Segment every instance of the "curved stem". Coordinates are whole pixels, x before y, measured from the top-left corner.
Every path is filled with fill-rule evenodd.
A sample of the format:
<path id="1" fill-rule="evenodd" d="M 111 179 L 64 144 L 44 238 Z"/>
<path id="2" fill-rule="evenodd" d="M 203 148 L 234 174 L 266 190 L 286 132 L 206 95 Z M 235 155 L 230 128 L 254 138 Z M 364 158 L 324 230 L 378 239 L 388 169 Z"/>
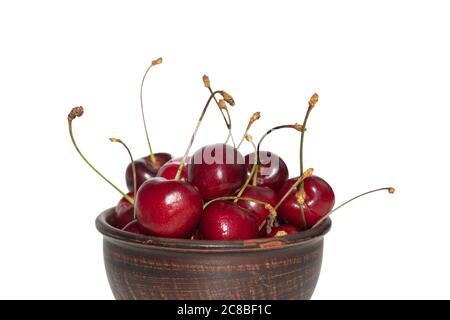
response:
<path id="1" fill-rule="evenodd" d="M 140 97 L 141 113 L 144 126 L 145 132 L 146 137 L 150 153 L 150 161 L 153 163 L 155 160 L 154 152 L 153 151 L 150 141 L 147 127 L 145 117 L 143 103 L 143 88 L 146 77 L 148 73 L 152 67 L 161 63 L 162 63 L 162 58 L 160 58 L 156 60 L 153 60 L 149 67 L 146 70 L 142 79 L 140 89 Z"/>
<path id="2" fill-rule="evenodd" d="M 135 163 L 131 152 L 127 145 L 120 139 L 114 138 L 110 138 L 110 141 L 113 142 L 117 142 L 121 144 L 126 150 L 127 151 L 131 161 L 132 169 L 133 181 L 133 185 L 135 194 L 136 196 L 137 191 L 137 187 L 136 168 Z M 133 218 L 136 219 L 136 205 L 137 204 L 133 203 Z"/>
<path id="3" fill-rule="evenodd" d="M 263 205 L 270 211 L 274 211 L 275 210 L 269 203 L 259 200 L 247 197 L 229 196 L 223 196 L 225 197 L 221 197 L 213 199 L 204 204 L 203 209 L 204 209 L 212 203 L 217 201 L 224 200 L 238 200 L 255 202 L 255 203 Z"/>
<path id="4" fill-rule="evenodd" d="M 318 96 L 315 92 L 315 94 L 313 94 L 309 101 L 309 103 L 307 111 L 304 118 L 303 123 L 302 125 L 304 129 L 301 134 L 300 145 L 300 156 L 299 154 L 300 162 L 300 176 L 303 175 L 303 155 L 304 137 L 306 129 L 306 125 L 310 114 L 311 112 L 318 100 Z M 307 229 L 306 217 L 305 216 L 303 204 L 300 204 L 300 210 L 302 222 L 304 229 Z M 304 185 L 302 181 L 299 188 L 299 192 L 303 193 Z"/>
<path id="5" fill-rule="evenodd" d="M 208 108 L 212 100 L 215 96 L 216 94 L 220 94 L 222 91 L 219 90 L 217 91 L 212 92 L 206 103 L 205 107 L 203 109 L 195 128 L 188 146 L 178 168 L 177 173 L 175 177 L 175 180 L 180 180 L 182 169 L 186 161 L 188 155 L 192 146 L 201 123 Z"/>
<path id="6" fill-rule="evenodd" d="M 354 197 L 346 201 L 335 208 L 329 212 L 325 215 L 312 226 L 312 228 L 314 228 L 321 224 L 324 220 L 325 220 L 333 213 L 342 207 L 346 205 L 356 199 L 365 195 L 376 192 L 386 190 L 390 193 L 393 194 L 395 191 L 395 189 L 391 187 L 382 187 L 384 188 L 380 188 L 365 192 Z"/>
<path id="7" fill-rule="evenodd" d="M 78 153 L 81 157 L 94 171 L 95 172 L 108 183 L 122 195 L 126 200 L 132 204 L 134 204 L 134 200 L 124 192 L 120 189 L 102 174 L 89 162 L 78 147 L 74 138 L 72 128 L 72 122 L 70 119 L 68 122 L 69 132 L 72 142 L 74 146 Z"/>
<path id="8" fill-rule="evenodd" d="M 304 172 L 290 188 L 283 196 L 279 201 L 275 207 L 275 209 L 276 211 L 279 207 L 285 200 L 290 194 L 292 192 L 296 189 L 299 184 L 303 182 L 306 178 L 312 175 L 313 171 L 313 170 L 311 167 Z"/>
<path id="9" fill-rule="evenodd" d="M 303 173 L 303 152 L 304 138 L 305 130 L 301 133 L 300 146 L 300 175 L 304 174 Z M 300 204 L 300 211 L 302 223 L 305 230 L 307 229 L 306 216 L 305 218 L 304 208 L 303 204 Z M 305 115 L 303 123 L 303 127 L 306 128 L 307 121 L 309 117 L 312 108 L 313 107 L 309 106 Z M 302 193 L 304 188 L 304 184 L 305 183 L 301 182 L 299 188 L 299 192 Z"/>
<path id="10" fill-rule="evenodd" d="M 214 94 L 214 99 L 222 115 L 228 129 L 228 134 L 225 144 L 227 144 L 230 138 L 231 138 L 233 145 L 235 148 L 235 144 L 234 139 L 232 133 L 232 128 L 231 117 L 229 112 L 228 109 L 224 109 L 227 115 L 226 117 L 223 110 L 219 105 L 219 102 L 215 96 Z M 211 95 L 212 93 L 213 95 L 213 91 L 211 87 L 209 86 L 207 87 Z"/>
<path id="11" fill-rule="evenodd" d="M 292 125 L 292 124 L 288 125 L 283 125 L 277 126 L 272 128 L 263 135 L 259 141 L 257 147 L 257 152 L 255 155 L 255 159 L 258 165 L 261 165 L 260 160 L 259 154 L 260 152 L 260 146 L 264 139 L 271 133 L 277 130 L 285 128 L 290 128 L 294 129 L 298 131 L 304 132 L 303 127 L 297 124 Z"/>
<path id="12" fill-rule="evenodd" d="M 254 161 L 250 174 L 247 178 L 244 184 L 240 190 L 237 195 L 238 198 L 241 197 L 244 192 L 249 184 L 253 177 L 254 176 L 256 176 L 257 163 L 255 162 Z M 256 146 L 252 140 L 248 140 L 252 145 L 254 149 L 254 152 L 256 152 Z M 235 204 L 238 200 L 239 199 L 234 199 Z"/>
<path id="13" fill-rule="evenodd" d="M 133 220 L 126 224 L 121 230 L 126 230 L 128 227 L 137 222 L 136 216 L 135 218 L 134 216 Z"/>
<path id="14" fill-rule="evenodd" d="M 248 133 L 253 123 L 260 118 L 260 112 L 255 112 L 251 117 L 244 133 L 238 145 L 237 144 L 237 149 L 239 149 Z"/>
<path id="15" fill-rule="evenodd" d="M 302 133 L 301 131 L 300 148 L 300 175 L 304 174 L 303 173 L 303 151 L 304 139 L 305 131 L 304 129 Z M 309 107 L 305 115 L 303 123 L 303 128 L 306 128 L 306 126 L 310 113 L 312 109 L 313 108 Z"/>

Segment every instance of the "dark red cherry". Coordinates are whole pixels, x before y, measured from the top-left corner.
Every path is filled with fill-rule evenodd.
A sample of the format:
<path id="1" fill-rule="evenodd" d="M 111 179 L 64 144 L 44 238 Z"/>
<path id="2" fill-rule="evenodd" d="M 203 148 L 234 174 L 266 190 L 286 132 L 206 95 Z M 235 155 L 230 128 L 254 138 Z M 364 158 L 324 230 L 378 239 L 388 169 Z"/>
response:
<path id="1" fill-rule="evenodd" d="M 285 224 L 280 225 L 280 226 L 272 228 L 272 229 L 271 233 L 266 237 L 275 237 L 279 231 L 287 234 L 292 234 L 297 233 L 301 231 L 299 227 L 293 225 Z"/>
<path id="2" fill-rule="evenodd" d="M 156 175 L 158 177 L 162 177 L 168 180 L 173 180 L 176 176 L 179 166 L 182 160 L 182 156 L 181 158 L 172 159 L 166 162 L 158 171 Z M 186 160 L 185 164 L 183 166 L 180 177 L 180 180 L 186 181 L 187 179 L 187 166 L 190 159 L 189 156 Z"/>
<path id="3" fill-rule="evenodd" d="M 203 147 L 195 152 L 191 158 L 188 167 L 188 181 L 197 187 L 205 200 L 216 198 L 220 196 L 233 194 L 243 183 L 245 179 L 245 167 L 244 160 L 240 152 L 234 147 L 224 144 L 215 144 Z"/>
<path id="4" fill-rule="evenodd" d="M 286 164 L 281 157 L 272 152 L 268 151 L 259 151 L 261 165 L 258 171 L 257 176 L 257 185 L 259 186 L 268 187 L 276 191 L 278 191 L 287 180 L 289 176 L 288 168 Z M 245 156 L 246 170 L 248 175 L 251 173 L 252 167 L 255 160 L 255 153 L 252 153 Z"/>
<path id="5" fill-rule="evenodd" d="M 143 234 L 139 227 L 139 226 L 137 221 L 134 222 L 130 224 L 124 229 L 122 230 L 124 231 L 137 234 Z"/>
<path id="6" fill-rule="evenodd" d="M 157 172 L 161 167 L 163 165 L 173 157 L 167 153 L 154 153 L 155 160 L 152 164 L 150 161 L 150 156 L 143 157 L 138 159 L 134 161 L 136 169 L 136 181 L 138 190 L 143 183 L 152 177 L 156 176 Z M 126 181 L 127 187 L 129 191 L 133 191 L 134 187 L 133 175 L 132 171 L 132 167 L 131 163 L 127 166 L 126 173 Z"/>
<path id="7" fill-rule="evenodd" d="M 137 218 L 142 231 L 147 234 L 154 236 L 172 238 L 186 238 L 190 237 L 196 228 L 199 222 L 202 210 L 203 202 L 200 194 L 196 188 L 185 181 L 167 180 L 163 178 L 152 178 L 144 183 L 137 192 L 136 207 Z"/>
<path id="8" fill-rule="evenodd" d="M 231 202 L 221 201 L 220 200 L 212 203 L 204 210 L 200 223 L 200 232 L 203 239 L 208 240 L 242 240 L 256 238 L 258 237 L 258 226 L 254 215 L 249 211 Z"/>
<path id="9" fill-rule="evenodd" d="M 114 222 L 114 226 L 119 229 L 122 229 L 129 223 L 133 220 L 133 212 L 134 214 L 133 206 L 128 200 L 123 197 L 122 197 L 118 203 L 115 208 L 116 213 L 116 217 Z M 134 192 L 130 192 L 126 194 L 132 198 L 134 198 Z"/>
<path id="10" fill-rule="evenodd" d="M 333 208 L 335 201 L 334 193 L 330 185 L 326 181 L 319 177 L 314 175 L 304 180 L 304 190 L 306 195 L 305 199 L 304 210 L 305 217 L 308 228 L 313 226 L 316 222 Z M 297 226 L 301 228 L 303 227 L 300 205 L 298 204 L 295 189 L 285 200 L 280 206 L 277 211 L 278 215 L 286 222 Z M 277 194 L 280 200 L 293 184 L 297 181 L 298 177 L 288 180 L 283 186 Z"/>
<path id="11" fill-rule="evenodd" d="M 192 236 L 192 240 L 202 240 L 202 236 L 201 236 L 199 228 L 198 230 L 197 228 Z"/>
<path id="12" fill-rule="evenodd" d="M 245 190 L 241 196 L 245 198 L 250 198 L 268 203 L 274 207 L 278 203 L 277 193 L 271 189 L 266 187 L 248 185 Z M 260 226 L 266 219 L 269 215 L 270 211 L 266 209 L 264 205 L 251 201 L 241 200 L 236 203 L 240 206 L 254 213 L 256 217 L 257 221 L 257 225 Z M 265 235 L 265 229 L 264 226 L 261 230 L 261 235 Z"/>

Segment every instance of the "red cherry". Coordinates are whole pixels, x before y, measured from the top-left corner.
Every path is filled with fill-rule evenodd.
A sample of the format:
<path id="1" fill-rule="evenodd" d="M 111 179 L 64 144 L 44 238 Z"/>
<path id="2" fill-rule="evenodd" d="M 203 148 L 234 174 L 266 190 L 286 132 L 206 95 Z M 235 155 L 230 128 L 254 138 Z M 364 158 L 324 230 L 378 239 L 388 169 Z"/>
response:
<path id="1" fill-rule="evenodd" d="M 204 210 L 200 224 L 200 232 L 204 240 L 242 240 L 256 238 L 258 237 L 258 227 L 254 215 L 249 211 L 233 203 L 219 200 L 212 203 Z"/>
<path id="2" fill-rule="evenodd" d="M 202 240 L 202 235 L 201 237 L 200 229 L 196 229 L 193 235 L 192 236 L 192 240 Z"/>
<path id="3" fill-rule="evenodd" d="M 297 233 L 301 231 L 299 227 L 292 225 L 286 224 L 284 224 L 277 227 L 272 228 L 272 229 L 271 233 L 266 236 L 270 238 L 273 237 L 275 237 L 277 233 L 281 231 L 286 233 L 287 234 L 292 234 Z"/>
<path id="4" fill-rule="evenodd" d="M 277 193 L 270 188 L 257 186 L 248 185 L 243 193 L 240 197 L 246 198 L 250 198 L 262 201 L 267 203 L 275 207 L 278 201 Z M 266 219 L 269 215 L 270 211 L 266 209 L 264 205 L 251 201 L 241 200 L 236 203 L 240 206 L 254 213 L 256 217 L 257 221 L 257 225 L 260 226 Z M 261 235 L 265 235 L 266 231 L 264 227 L 261 230 Z"/>
<path id="5" fill-rule="evenodd" d="M 268 151 L 260 151 L 259 154 L 261 164 L 259 169 L 257 173 L 257 185 L 259 186 L 268 187 L 276 191 L 278 191 L 286 181 L 289 176 L 288 168 L 286 164 L 281 157 L 272 152 Z M 252 153 L 245 156 L 246 170 L 248 176 L 251 172 L 255 159 L 255 153 Z"/>
<path id="6" fill-rule="evenodd" d="M 116 213 L 116 217 L 115 221 L 114 226 L 119 229 L 122 229 L 129 223 L 133 220 L 133 212 L 134 214 L 133 206 L 128 200 L 123 197 L 122 197 L 118 203 L 115 208 Z M 130 192 L 126 194 L 132 198 L 134 198 L 134 192 Z"/>
<path id="7" fill-rule="evenodd" d="M 163 165 L 173 157 L 167 153 L 154 153 L 155 160 L 152 164 L 150 161 L 150 156 L 143 157 L 138 159 L 134 161 L 136 169 L 136 177 L 137 189 L 146 181 L 152 177 L 156 176 L 157 172 L 161 167 Z M 126 180 L 127 187 L 129 191 L 133 191 L 134 187 L 133 175 L 132 171 L 132 167 L 131 162 L 127 167 L 125 176 Z"/>
<path id="8" fill-rule="evenodd" d="M 317 176 L 312 176 L 304 179 L 304 190 L 306 195 L 305 199 L 304 210 L 305 217 L 308 228 L 314 225 L 318 220 L 329 212 L 333 208 L 335 201 L 334 193 L 330 185 L 323 179 Z M 294 190 L 279 207 L 277 211 L 278 215 L 284 219 L 287 223 L 303 228 L 300 205 L 298 204 L 296 196 L 296 191 Z M 293 184 L 297 181 L 298 177 L 288 180 L 283 186 L 277 194 L 280 200 Z"/>
<path id="9" fill-rule="evenodd" d="M 138 191 L 136 202 L 136 212 L 140 227 L 144 233 L 154 236 L 173 238 L 186 238 L 192 235 L 199 222 L 202 210 L 203 202 L 200 194 L 196 188 L 188 183 L 183 181 L 169 180 L 162 178 L 152 178 L 144 183 Z"/>
<path id="10" fill-rule="evenodd" d="M 136 221 L 132 223 L 131 223 L 124 229 L 122 230 L 124 231 L 137 234 L 143 234 L 139 227 L 138 222 Z"/>
<path id="11" fill-rule="evenodd" d="M 171 180 L 175 179 L 179 166 L 182 160 L 182 156 L 181 158 L 172 159 L 165 163 L 158 171 L 156 175 L 158 177 L 162 177 L 166 179 Z M 180 177 L 180 180 L 186 181 L 187 179 L 187 165 L 189 161 L 190 158 L 188 157 L 185 162 L 182 169 Z"/>
<path id="12" fill-rule="evenodd" d="M 245 167 L 244 160 L 240 152 L 234 147 L 222 143 L 205 146 L 195 152 L 191 158 L 188 167 L 188 181 L 197 187 L 205 200 L 215 198 L 221 196 L 233 194 L 244 182 L 245 178 Z"/>

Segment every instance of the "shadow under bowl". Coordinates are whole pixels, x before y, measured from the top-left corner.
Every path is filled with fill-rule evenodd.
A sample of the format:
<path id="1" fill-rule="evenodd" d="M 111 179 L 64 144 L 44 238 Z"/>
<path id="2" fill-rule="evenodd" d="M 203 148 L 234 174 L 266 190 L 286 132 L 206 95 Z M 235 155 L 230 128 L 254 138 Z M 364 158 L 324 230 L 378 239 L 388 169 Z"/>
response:
<path id="1" fill-rule="evenodd" d="M 316 228 L 282 237 L 255 239 L 240 241 L 212 241 L 160 238 L 125 232 L 112 226 L 115 216 L 115 209 L 111 208 L 100 214 L 96 220 L 96 227 L 103 236 L 104 260 L 109 283 L 115 299 L 146 299 L 195 300 L 212 299 L 235 300 L 244 299 L 248 300 L 295 299 L 309 299 L 312 295 L 319 277 L 323 253 L 323 238 L 332 225 L 329 218 Z"/>

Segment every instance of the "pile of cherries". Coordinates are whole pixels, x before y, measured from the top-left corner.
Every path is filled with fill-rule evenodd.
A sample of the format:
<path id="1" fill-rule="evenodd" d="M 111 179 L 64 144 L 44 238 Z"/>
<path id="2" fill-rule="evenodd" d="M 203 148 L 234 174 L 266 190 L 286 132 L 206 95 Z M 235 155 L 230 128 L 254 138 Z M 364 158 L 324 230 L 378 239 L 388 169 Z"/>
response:
<path id="1" fill-rule="evenodd" d="M 303 170 L 303 144 L 307 120 L 318 99 L 317 93 L 311 97 L 302 126 L 298 124 L 282 125 L 271 129 L 263 136 L 256 146 L 248 133 L 251 126 L 260 116 L 259 111 L 253 114 L 239 144 L 235 144 L 231 129 L 231 120 L 228 107 L 235 104 L 233 98 L 224 90 L 212 91 L 208 76 L 204 76 L 203 81 L 210 94 L 184 156 L 175 159 L 169 153 L 153 153 L 148 137 L 142 100 L 142 86 L 149 70 L 163 61 L 159 58 L 153 61 L 144 74 L 141 85 L 141 111 L 150 152 L 149 156 L 134 160 L 129 149 L 122 140 L 111 137 L 111 141 L 121 143 L 128 151 L 131 161 L 126 170 L 126 182 L 129 192 L 124 193 L 98 171 L 83 155 L 75 142 L 72 130 L 72 121 L 84 113 L 82 106 L 73 108 L 68 117 L 70 136 L 75 147 L 83 159 L 104 179 L 123 195 L 115 208 L 116 213 L 113 225 L 117 228 L 129 232 L 159 237 L 176 238 L 188 238 L 196 240 L 240 240 L 264 237 L 279 237 L 316 227 L 324 221 L 334 210 L 335 196 L 332 188 L 325 180 L 312 174 L 312 169 Z M 300 153 L 300 176 L 289 178 L 288 167 L 281 157 L 270 151 L 260 150 L 261 143 L 268 134 L 283 128 L 294 129 L 301 134 Z M 204 146 L 189 155 L 198 129 L 205 113 L 212 101 L 216 104 L 223 117 L 228 130 L 228 136 L 226 142 Z M 254 146 L 254 152 L 244 156 L 239 152 L 239 148 L 245 139 Z M 366 193 L 382 190 L 394 193 L 394 188 L 380 188 Z M 348 203 L 359 195 L 344 203 Z"/>

